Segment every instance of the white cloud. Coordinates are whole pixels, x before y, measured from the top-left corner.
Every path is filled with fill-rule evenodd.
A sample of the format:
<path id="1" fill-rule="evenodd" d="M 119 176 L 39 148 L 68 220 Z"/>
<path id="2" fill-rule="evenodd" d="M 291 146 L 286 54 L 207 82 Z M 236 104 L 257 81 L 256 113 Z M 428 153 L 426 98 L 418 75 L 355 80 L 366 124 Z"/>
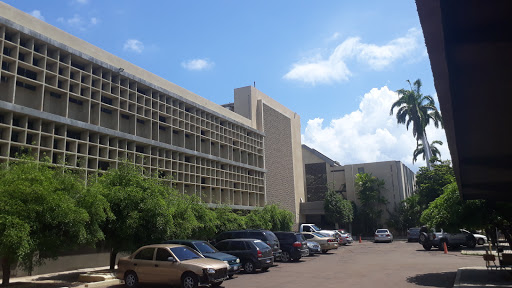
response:
<path id="1" fill-rule="evenodd" d="M 35 17 L 43 21 L 46 19 L 42 16 L 42 15 L 40 10 L 34 10 L 28 14 L 33 15 L 31 16 Z"/>
<path id="2" fill-rule="evenodd" d="M 334 34 L 330 36 L 327 40 L 328 42 L 333 41 L 338 39 L 340 35 L 340 33 L 336 32 L 334 33 L 332 33 Z"/>
<path id="3" fill-rule="evenodd" d="M 82 4 L 88 4 L 89 0 L 74 0 L 75 3 Z"/>
<path id="4" fill-rule="evenodd" d="M 381 70 L 389 66 L 394 62 L 402 58 L 406 58 L 412 56 L 416 50 L 420 47 L 419 42 L 421 35 L 420 29 L 411 28 L 404 37 L 396 38 L 381 46 L 374 44 L 362 43 L 360 37 L 352 37 L 339 44 L 327 58 L 320 55 L 310 58 L 303 59 L 292 65 L 292 69 L 284 75 L 285 79 L 300 81 L 314 85 L 318 83 L 327 83 L 347 81 L 352 74 L 346 63 L 349 60 L 354 59 L 374 70 Z M 339 37 L 335 33 L 332 37 Z"/>
<path id="5" fill-rule="evenodd" d="M 397 93 L 385 86 L 379 89 L 375 88 L 365 94 L 357 110 L 336 119 L 332 119 L 328 124 L 324 126 L 324 119 L 318 118 L 309 120 L 302 136 L 302 143 L 319 151 L 334 160 L 339 161 L 342 165 L 382 161 L 399 160 L 415 171 L 421 166 L 425 166 L 425 162 L 421 158 L 412 165 L 412 158 L 413 152 L 416 147 L 416 141 L 412 135 L 411 130 L 406 130 L 405 125 L 397 125 L 395 115 L 389 115 L 390 106 L 398 99 Z M 433 127 L 427 127 L 428 141 L 440 140 L 445 144 L 440 147 L 441 159 L 450 159 L 446 138 L 444 130 Z"/>
<path id="6" fill-rule="evenodd" d="M 184 69 L 190 70 L 199 71 L 212 68 L 214 66 L 214 62 L 212 62 L 207 59 L 193 59 L 191 60 L 182 62 L 181 64 Z"/>
<path id="7" fill-rule="evenodd" d="M 124 45 L 123 50 L 128 51 L 130 51 L 138 53 L 142 53 L 142 52 L 144 49 L 144 45 L 141 41 L 134 39 L 130 39 L 126 41 Z"/>
<path id="8" fill-rule="evenodd" d="M 100 20 L 95 17 L 92 17 L 88 20 L 84 19 L 84 18 L 77 14 L 74 14 L 72 18 L 65 19 L 64 17 L 58 17 L 57 21 L 70 27 L 73 29 L 77 29 L 81 31 L 84 31 L 98 24 Z"/>

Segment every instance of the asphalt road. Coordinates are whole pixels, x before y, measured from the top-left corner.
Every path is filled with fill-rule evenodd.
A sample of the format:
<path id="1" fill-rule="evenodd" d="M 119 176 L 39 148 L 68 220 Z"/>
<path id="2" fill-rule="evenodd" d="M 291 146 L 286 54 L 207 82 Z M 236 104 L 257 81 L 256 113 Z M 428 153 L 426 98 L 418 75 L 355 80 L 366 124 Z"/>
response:
<path id="1" fill-rule="evenodd" d="M 391 243 L 376 243 L 365 241 L 361 243 L 356 242 L 348 246 L 343 246 L 333 252 L 304 258 L 300 262 L 292 263 L 283 263 L 277 262 L 277 266 L 270 268 L 268 272 L 259 272 L 255 274 L 239 274 L 233 279 L 224 282 L 221 287 L 230 288 L 238 287 L 249 288 L 261 288 L 270 287 L 289 288 L 310 287 L 314 288 L 343 287 L 376 287 L 380 288 L 393 287 L 452 287 L 459 267 L 485 266 L 481 256 L 471 256 L 461 255 L 460 251 L 450 251 L 446 254 L 434 248 L 430 251 L 424 251 L 420 244 L 401 241 L 395 241 Z M 110 286 L 114 288 L 124 287 L 122 285 Z M 165 287 L 149 285 L 144 287 Z"/>

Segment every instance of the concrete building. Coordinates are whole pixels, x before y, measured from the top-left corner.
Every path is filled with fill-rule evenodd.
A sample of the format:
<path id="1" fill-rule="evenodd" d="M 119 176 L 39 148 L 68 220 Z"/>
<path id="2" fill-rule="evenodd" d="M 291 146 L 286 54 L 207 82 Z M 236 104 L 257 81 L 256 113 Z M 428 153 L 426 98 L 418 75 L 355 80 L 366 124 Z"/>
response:
<path id="1" fill-rule="evenodd" d="M 325 215 L 323 207 L 325 194 L 329 188 L 333 189 L 338 192 L 346 199 L 355 202 L 357 206 L 360 204 L 356 193 L 355 182 L 355 175 L 359 173 L 369 173 L 385 182 L 384 190 L 382 196 L 387 200 L 388 204 L 383 207 L 382 225 L 389 217 L 389 212 L 393 212 L 395 207 L 403 200 L 412 195 L 415 184 L 415 175 L 409 168 L 399 161 L 389 161 L 369 163 L 342 165 L 314 149 L 302 144 L 305 179 L 304 186 L 305 184 L 306 201 L 301 204 L 301 214 L 303 214 L 306 222 L 316 223 L 320 225 L 326 226 Z"/>
<path id="2" fill-rule="evenodd" d="M 149 176 L 152 172 L 173 177 L 179 192 L 196 195 L 210 205 L 228 205 L 237 209 L 253 209 L 269 203 L 277 203 L 294 213 L 296 222 L 300 221 L 299 204 L 304 195 L 302 155 L 300 141 L 300 116 L 253 87 L 245 87 L 234 90 L 234 102 L 224 107 L 214 103 L 10 6 L 0 1 L 0 162 L 7 162 L 19 153 L 30 153 L 38 159 L 48 157 L 52 163 L 84 171 L 85 176 L 116 166 L 123 158 L 143 167 Z"/>

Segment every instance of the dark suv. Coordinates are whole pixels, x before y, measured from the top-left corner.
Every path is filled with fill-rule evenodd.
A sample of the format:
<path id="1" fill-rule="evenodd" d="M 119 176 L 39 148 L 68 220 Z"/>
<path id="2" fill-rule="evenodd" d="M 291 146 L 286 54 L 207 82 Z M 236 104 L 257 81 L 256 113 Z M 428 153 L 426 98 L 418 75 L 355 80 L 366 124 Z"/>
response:
<path id="1" fill-rule="evenodd" d="M 239 258 L 246 273 L 255 273 L 257 268 L 262 270 L 260 271 L 266 271 L 273 265 L 274 259 L 272 255 L 272 249 L 265 243 L 260 240 L 254 239 L 229 239 L 218 242 L 215 246 L 218 250 L 235 256 Z"/>
<path id="2" fill-rule="evenodd" d="M 229 231 L 223 232 L 217 235 L 212 243 L 217 243 L 223 240 L 230 239 L 243 239 L 241 238 L 250 239 L 258 239 L 264 242 L 272 248 L 272 253 L 275 260 L 280 259 L 281 255 L 280 243 L 278 239 L 274 233 L 268 230 L 240 230 L 236 231 Z"/>
<path id="3" fill-rule="evenodd" d="M 305 239 L 301 233 L 291 232 L 283 232 L 279 231 L 274 233 L 279 240 L 281 249 L 282 251 L 280 260 L 283 262 L 287 262 L 291 260 L 294 261 L 298 261 L 301 257 L 309 255 L 309 250 Z"/>

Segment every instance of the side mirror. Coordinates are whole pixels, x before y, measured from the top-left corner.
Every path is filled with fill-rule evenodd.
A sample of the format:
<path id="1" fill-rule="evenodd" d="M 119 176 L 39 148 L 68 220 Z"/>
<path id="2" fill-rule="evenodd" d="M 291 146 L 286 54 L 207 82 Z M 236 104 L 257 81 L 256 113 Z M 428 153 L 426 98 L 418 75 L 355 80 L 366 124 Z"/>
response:
<path id="1" fill-rule="evenodd" d="M 171 256 L 172 257 L 168 257 L 168 261 L 171 262 L 177 262 L 175 258 Z"/>

